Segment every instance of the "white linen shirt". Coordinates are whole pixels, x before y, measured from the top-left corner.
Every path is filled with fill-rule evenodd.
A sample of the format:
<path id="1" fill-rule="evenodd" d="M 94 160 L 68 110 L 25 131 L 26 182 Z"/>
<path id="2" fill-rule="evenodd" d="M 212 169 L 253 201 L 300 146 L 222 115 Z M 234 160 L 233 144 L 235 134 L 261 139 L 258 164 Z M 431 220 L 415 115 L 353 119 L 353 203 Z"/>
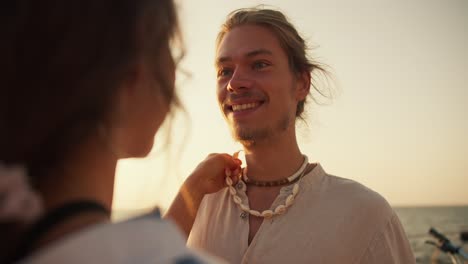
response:
<path id="1" fill-rule="evenodd" d="M 205 196 L 201 204 L 188 241 L 189 247 L 203 250 L 225 259 L 230 263 L 352 263 L 416 263 L 404 231 L 397 216 L 384 198 L 377 193 L 354 181 L 326 174 L 318 163 L 313 170 L 307 174 L 299 181 L 300 189 L 294 203 L 284 214 L 265 219 L 250 244 L 248 244 L 249 226 L 249 216 L 243 213 L 233 201 L 227 188 L 216 193 Z M 275 209 L 279 204 L 284 204 L 286 198 L 292 191 L 292 185 L 282 188 L 279 195 L 270 208 Z M 248 204 L 248 199 L 245 193 L 246 188 L 245 183 L 241 182 L 235 186 L 238 194 L 244 204 Z"/>

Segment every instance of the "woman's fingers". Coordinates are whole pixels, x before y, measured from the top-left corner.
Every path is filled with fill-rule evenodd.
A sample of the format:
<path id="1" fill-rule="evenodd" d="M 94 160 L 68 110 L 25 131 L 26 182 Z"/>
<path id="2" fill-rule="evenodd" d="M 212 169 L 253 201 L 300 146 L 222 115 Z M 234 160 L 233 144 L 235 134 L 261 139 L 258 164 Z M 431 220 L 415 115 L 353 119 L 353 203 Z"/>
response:
<path id="1" fill-rule="evenodd" d="M 222 182 L 225 187 L 226 185 L 226 177 L 230 178 L 233 185 L 234 185 L 238 182 L 241 175 L 242 169 L 241 170 L 242 160 L 238 159 L 236 155 L 231 155 L 227 153 L 212 153 L 207 156 L 205 167 L 211 167 L 211 171 L 221 171 L 223 177 L 215 181 Z M 210 178 L 216 176 L 213 173 Z"/>

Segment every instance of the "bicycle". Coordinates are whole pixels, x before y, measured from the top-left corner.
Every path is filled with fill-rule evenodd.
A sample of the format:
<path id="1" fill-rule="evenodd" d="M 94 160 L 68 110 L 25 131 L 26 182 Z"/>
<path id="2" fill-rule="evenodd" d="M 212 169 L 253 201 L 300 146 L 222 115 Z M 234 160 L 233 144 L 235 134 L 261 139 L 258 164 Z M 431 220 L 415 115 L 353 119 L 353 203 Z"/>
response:
<path id="1" fill-rule="evenodd" d="M 456 264 L 460 263 L 462 264 L 466 262 L 464 261 L 468 261 L 468 253 L 464 252 L 461 246 L 457 246 L 452 243 L 446 236 L 439 232 L 434 228 L 430 228 L 428 233 L 437 239 L 437 241 L 428 240 L 424 242 L 427 244 L 432 245 L 439 249 L 439 251 L 440 251 L 448 255 L 453 263 Z"/>

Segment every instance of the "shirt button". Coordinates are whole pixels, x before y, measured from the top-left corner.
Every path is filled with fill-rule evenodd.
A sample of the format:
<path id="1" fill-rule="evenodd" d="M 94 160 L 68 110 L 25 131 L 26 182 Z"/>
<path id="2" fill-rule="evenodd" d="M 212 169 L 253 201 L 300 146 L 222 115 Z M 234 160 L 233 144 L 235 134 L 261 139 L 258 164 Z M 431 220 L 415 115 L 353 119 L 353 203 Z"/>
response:
<path id="1" fill-rule="evenodd" d="M 243 185 L 240 181 L 239 184 L 238 182 L 236 187 L 239 189 L 242 189 Z"/>
<path id="2" fill-rule="evenodd" d="M 243 212 L 240 214 L 240 218 L 244 219 L 249 215 L 245 212 Z"/>

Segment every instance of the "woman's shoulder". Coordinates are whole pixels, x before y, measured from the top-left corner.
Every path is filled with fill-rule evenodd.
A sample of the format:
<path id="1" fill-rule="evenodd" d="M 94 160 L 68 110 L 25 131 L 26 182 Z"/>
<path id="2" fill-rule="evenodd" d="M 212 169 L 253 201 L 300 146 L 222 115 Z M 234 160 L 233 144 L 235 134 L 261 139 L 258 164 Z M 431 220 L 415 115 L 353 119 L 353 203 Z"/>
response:
<path id="1" fill-rule="evenodd" d="M 186 248 L 184 239 L 181 232 L 169 221 L 162 220 L 158 215 L 150 214 L 143 216 L 116 223 L 99 224 L 88 228 L 84 230 L 60 240 L 38 252 L 26 260 L 25 263 L 143 263 L 210 263 L 210 261 Z"/>

